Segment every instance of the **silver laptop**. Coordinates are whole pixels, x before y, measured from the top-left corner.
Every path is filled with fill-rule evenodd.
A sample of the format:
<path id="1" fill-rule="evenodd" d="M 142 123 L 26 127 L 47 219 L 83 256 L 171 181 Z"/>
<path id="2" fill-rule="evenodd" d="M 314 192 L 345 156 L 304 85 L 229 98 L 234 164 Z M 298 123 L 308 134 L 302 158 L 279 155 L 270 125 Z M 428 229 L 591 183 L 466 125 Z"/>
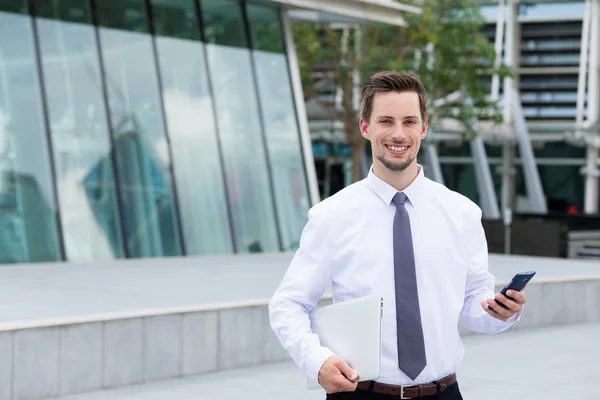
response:
<path id="1" fill-rule="evenodd" d="M 370 295 L 314 309 L 310 314 L 311 325 L 312 331 L 318 335 L 321 343 L 347 362 L 359 375 L 359 381 L 364 381 L 378 379 L 380 372 L 381 350 L 381 321 L 383 313 L 383 297 L 376 295 Z M 322 388 L 318 383 L 308 377 L 308 389 L 313 390 Z"/>

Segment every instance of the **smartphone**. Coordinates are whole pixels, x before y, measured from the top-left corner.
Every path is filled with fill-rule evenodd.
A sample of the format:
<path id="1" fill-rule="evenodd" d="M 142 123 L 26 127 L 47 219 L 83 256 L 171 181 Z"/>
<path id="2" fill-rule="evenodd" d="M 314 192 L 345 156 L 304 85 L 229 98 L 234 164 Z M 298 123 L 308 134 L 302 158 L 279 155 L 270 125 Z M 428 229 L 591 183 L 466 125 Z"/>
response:
<path id="1" fill-rule="evenodd" d="M 513 300 L 514 299 L 506 295 L 508 290 L 521 291 L 533 277 L 537 273 L 534 271 L 529 271 L 525 272 L 521 272 L 516 274 L 506 286 L 502 289 L 500 293 L 507 297 L 508 299 Z M 509 308 L 495 298 L 494 298 L 495 302 L 505 308 Z M 492 309 L 489 305 L 488 308 L 489 310 L 493 311 L 493 307 Z"/>

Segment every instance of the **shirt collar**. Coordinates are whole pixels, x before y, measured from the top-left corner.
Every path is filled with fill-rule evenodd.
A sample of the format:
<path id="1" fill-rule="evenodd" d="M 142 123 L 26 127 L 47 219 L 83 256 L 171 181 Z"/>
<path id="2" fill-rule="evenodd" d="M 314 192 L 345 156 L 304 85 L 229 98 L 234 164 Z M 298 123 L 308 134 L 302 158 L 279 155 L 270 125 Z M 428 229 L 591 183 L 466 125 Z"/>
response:
<path id="1" fill-rule="evenodd" d="M 367 183 L 371 188 L 384 202 L 388 206 L 392 203 L 392 199 L 398 191 L 393 187 L 378 177 L 373 172 L 373 166 L 371 166 L 367 179 Z M 424 174 L 422 166 L 418 164 L 419 171 L 417 176 L 409 186 L 402 191 L 407 197 L 413 208 L 417 202 L 419 197 L 423 191 L 425 180 Z"/>

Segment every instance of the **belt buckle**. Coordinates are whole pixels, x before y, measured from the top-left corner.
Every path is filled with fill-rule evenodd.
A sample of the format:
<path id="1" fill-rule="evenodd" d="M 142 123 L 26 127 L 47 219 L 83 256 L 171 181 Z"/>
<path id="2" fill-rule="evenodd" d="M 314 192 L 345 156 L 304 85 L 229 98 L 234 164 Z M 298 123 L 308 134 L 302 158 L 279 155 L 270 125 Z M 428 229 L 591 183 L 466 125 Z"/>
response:
<path id="1" fill-rule="evenodd" d="M 410 397 L 405 397 L 404 395 L 404 391 L 405 387 L 404 386 L 400 386 L 400 399 L 404 400 L 408 400 L 412 398 Z"/>

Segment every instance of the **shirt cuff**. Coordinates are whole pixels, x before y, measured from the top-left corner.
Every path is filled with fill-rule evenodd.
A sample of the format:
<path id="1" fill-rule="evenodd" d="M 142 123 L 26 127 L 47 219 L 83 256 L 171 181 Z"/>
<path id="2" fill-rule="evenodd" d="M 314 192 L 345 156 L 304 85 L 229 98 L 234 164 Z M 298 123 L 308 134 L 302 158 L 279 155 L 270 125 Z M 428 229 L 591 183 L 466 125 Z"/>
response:
<path id="1" fill-rule="evenodd" d="M 314 381 L 318 383 L 318 377 L 320 369 L 327 359 L 334 355 L 335 355 L 332 351 L 325 347 L 319 347 L 313 352 L 309 356 L 306 361 L 306 372 L 310 378 Z"/>
<path id="2" fill-rule="evenodd" d="M 502 332 L 506 330 L 512 326 L 515 323 L 520 320 L 522 314 L 524 310 L 524 306 L 523 304 L 520 310 L 520 311 L 510 318 L 505 321 L 500 320 L 496 318 L 493 318 L 497 333 L 498 332 Z"/>

